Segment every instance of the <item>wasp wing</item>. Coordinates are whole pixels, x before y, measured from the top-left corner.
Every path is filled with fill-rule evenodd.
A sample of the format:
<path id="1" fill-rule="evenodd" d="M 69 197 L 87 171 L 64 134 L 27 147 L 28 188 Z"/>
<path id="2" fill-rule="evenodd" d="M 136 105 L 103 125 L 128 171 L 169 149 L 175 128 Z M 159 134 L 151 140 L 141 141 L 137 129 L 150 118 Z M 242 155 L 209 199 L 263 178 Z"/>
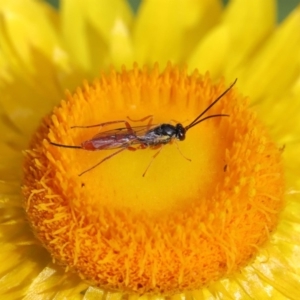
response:
<path id="1" fill-rule="evenodd" d="M 113 128 L 115 129 L 108 130 L 101 132 L 98 133 L 92 137 L 92 139 L 96 139 L 105 137 L 114 136 L 124 135 L 128 135 L 132 134 L 137 136 L 141 136 L 145 135 L 148 131 L 157 126 L 159 126 L 157 124 L 154 124 L 150 125 L 132 126 L 132 132 L 129 131 L 127 127 Z"/>
<path id="2" fill-rule="evenodd" d="M 129 129 L 126 127 L 115 128 L 113 129 L 100 132 L 95 135 L 90 139 L 87 140 L 82 143 L 82 148 L 86 149 L 99 150 L 105 150 L 121 148 L 128 148 L 132 145 L 143 144 L 143 139 L 151 129 L 157 125 L 146 126 L 134 126 Z"/>

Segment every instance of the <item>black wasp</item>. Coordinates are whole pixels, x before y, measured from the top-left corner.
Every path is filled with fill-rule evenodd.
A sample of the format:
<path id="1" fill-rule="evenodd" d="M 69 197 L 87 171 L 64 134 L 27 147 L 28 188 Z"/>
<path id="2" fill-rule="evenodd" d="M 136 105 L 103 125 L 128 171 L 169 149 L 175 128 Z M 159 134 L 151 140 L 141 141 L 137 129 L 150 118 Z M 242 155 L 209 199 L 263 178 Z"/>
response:
<path id="1" fill-rule="evenodd" d="M 80 176 L 93 169 L 114 156 L 127 149 L 128 150 L 134 151 L 138 149 L 144 149 L 149 147 L 155 149 L 160 149 L 153 157 L 151 161 L 143 175 L 145 175 L 153 160 L 159 153 L 163 145 L 167 144 L 175 140 L 183 141 L 189 129 L 206 120 L 211 118 L 229 116 L 228 114 L 215 114 L 200 118 L 212 107 L 234 86 L 237 80 L 237 79 L 199 115 L 188 125 L 184 127 L 180 122 L 175 125 L 166 123 L 155 125 L 151 124 L 152 116 L 148 116 L 138 121 L 150 120 L 148 125 L 132 127 L 128 121 L 120 120 L 85 126 L 74 126 L 71 128 L 82 128 L 103 127 L 114 124 L 122 123 L 126 126 L 98 133 L 90 139 L 83 141 L 80 146 L 67 145 L 51 142 L 49 143 L 55 146 L 76 149 L 81 149 L 90 151 L 116 149 L 120 149 L 103 159 L 95 165 L 78 175 Z"/>

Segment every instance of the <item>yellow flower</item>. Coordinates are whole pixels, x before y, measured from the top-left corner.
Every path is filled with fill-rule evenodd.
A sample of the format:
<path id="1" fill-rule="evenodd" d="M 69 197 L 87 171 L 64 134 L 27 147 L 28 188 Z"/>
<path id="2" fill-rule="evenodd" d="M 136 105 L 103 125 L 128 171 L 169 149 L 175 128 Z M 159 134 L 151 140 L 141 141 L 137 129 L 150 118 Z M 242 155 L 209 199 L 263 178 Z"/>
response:
<path id="1" fill-rule="evenodd" d="M 125 1 L 115 0 L 109 2 L 64 0 L 58 13 L 43 3 L 30 0 L 8 0 L 0 2 L 1 22 L 0 30 L 1 146 L 1 169 L 0 260 L 1 280 L 0 295 L 6 299 L 69 299 L 136 298 L 255 299 L 297 299 L 300 283 L 299 245 L 300 217 L 299 191 L 300 183 L 297 173 L 300 166 L 299 147 L 300 124 L 297 117 L 300 106 L 299 63 L 300 37 L 297 33 L 300 23 L 300 6 L 279 27 L 275 26 L 275 2 L 271 0 L 232 0 L 225 10 L 217 0 L 192 1 L 150 0 L 142 3 L 137 16 L 133 15 Z M 186 126 L 228 87 L 236 77 L 239 82 L 209 110 L 209 115 L 229 114 L 208 120 L 187 131 L 185 142 L 164 146 L 158 157 L 152 149 L 122 152 L 82 175 L 77 176 L 113 152 L 102 153 L 57 147 L 48 142 L 77 146 L 98 132 L 99 128 L 69 128 L 124 119 L 134 125 L 179 121 Z M 91 80 L 95 77 L 100 78 L 78 90 L 83 79 Z M 251 109 L 247 108 L 242 94 L 249 96 Z M 22 172 L 23 150 L 29 148 L 25 155 L 24 176 Z M 284 164 L 285 180 L 283 184 L 281 158 Z M 53 110 L 62 98 L 66 100 Z M 71 91 L 64 96 L 65 88 Z M 123 123 L 116 128 L 127 127 Z M 134 122 L 147 116 L 145 120 Z"/>

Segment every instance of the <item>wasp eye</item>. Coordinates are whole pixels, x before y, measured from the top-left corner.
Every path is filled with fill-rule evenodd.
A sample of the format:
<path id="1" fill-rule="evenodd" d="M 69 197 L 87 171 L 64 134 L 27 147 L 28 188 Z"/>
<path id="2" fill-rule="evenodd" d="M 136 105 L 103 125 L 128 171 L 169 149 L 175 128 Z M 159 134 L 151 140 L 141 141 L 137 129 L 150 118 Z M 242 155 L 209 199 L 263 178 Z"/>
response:
<path id="1" fill-rule="evenodd" d="M 179 140 L 181 141 L 185 140 L 185 133 L 184 132 L 180 132 L 179 135 Z"/>
<path id="2" fill-rule="evenodd" d="M 177 138 L 181 141 L 183 141 L 185 138 L 185 134 L 186 130 L 185 129 L 181 124 L 177 124 L 176 126 L 177 134 Z"/>

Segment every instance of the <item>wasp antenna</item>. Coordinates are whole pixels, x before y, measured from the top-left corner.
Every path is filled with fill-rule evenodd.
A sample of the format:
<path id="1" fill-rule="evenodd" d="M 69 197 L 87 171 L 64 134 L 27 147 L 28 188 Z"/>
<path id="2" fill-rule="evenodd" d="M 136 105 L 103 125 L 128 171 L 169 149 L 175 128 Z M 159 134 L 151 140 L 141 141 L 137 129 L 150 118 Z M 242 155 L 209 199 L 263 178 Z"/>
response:
<path id="1" fill-rule="evenodd" d="M 49 141 L 50 144 L 58 147 L 68 148 L 77 149 L 82 149 L 82 147 L 80 146 L 69 145 L 61 144 L 56 143 Z"/>
<path id="2" fill-rule="evenodd" d="M 230 91 L 237 81 L 237 77 L 232 84 L 220 95 L 203 111 L 200 115 L 187 126 L 185 128 L 186 131 L 192 127 L 206 119 L 206 118 L 199 120 L 203 115 L 219 101 L 224 95 Z M 214 115 L 217 116 L 224 116 L 222 115 Z"/>
<path id="3" fill-rule="evenodd" d="M 231 115 L 225 114 L 218 114 L 214 115 L 210 115 L 199 120 L 187 129 L 191 129 L 189 128 L 193 127 L 198 124 L 208 119 L 216 117 L 228 117 Z"/>

